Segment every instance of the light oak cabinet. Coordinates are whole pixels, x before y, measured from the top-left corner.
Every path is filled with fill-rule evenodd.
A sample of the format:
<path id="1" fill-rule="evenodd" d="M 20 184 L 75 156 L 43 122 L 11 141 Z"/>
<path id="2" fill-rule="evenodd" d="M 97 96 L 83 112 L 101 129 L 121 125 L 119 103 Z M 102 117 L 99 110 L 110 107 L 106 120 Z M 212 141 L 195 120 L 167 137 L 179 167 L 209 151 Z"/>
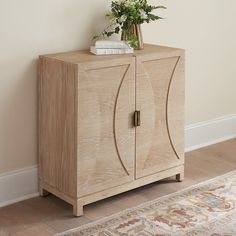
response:
<path id="1" fill-rule="evenodd" d="M 104 56 L 95 56 L 86 51 L 82 51 L 41 56 L 39 60 L 38 96 L 39 106 L 39 167 L 40 191 L 41 195 L 52 193 L 73 205 L 75 216 L 83 215 L 83 206 L 92 202 L 175 175 L 178 181 L 184 178 L 184 51 L 180 49 L 150 45 L 145 45 L 145 49 L 130 55 Z"/>

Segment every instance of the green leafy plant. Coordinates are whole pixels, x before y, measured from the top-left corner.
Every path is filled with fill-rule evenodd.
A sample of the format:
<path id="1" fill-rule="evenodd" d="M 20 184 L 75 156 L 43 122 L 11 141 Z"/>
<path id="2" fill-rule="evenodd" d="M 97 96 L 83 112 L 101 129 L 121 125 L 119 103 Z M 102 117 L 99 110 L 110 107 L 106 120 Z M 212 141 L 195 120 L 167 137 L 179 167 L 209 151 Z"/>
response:
<path id="1" fill-rule="evenodd" d="M 131 46 L 135 48 L 137 45 L 137 38 L 132 29 L 133 25 L 137 25 L 145 23 L 149 23 L 149 22 L 158 20 L 163 18 L 153 13 L 154 9 L 167 9 L 163 6 L 153 6 L 148 4 L 146 0 L 115 0 L 117 1 L 112 1 L 111 6 L 111 10 L 106 16 L 110 19 L 110 24 L 99 36 L 95 36 L 94 39 L 104 38 L 112 36 L 114 34 L 118 34 L 122 32 L 123 37 L 129 41 Z"/>

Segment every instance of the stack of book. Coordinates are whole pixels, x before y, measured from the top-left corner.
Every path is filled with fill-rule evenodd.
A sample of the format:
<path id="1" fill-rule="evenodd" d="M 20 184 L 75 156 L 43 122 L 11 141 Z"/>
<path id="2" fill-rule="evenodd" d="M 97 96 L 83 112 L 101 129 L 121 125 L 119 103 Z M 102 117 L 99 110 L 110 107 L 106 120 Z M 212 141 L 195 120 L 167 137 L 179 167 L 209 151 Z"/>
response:
<path id="1" fill-rule="evenodd" d="M 96 55 L 104 55 L 121 54 L 129 54 L 134 52 L 134 50 L 127 42 L 123 41 L 118 41 L 102 40 L 98 40 L 100 41 L 96 41 L 95 46 L 91 46 L 90 51 L 92 53 Z"/>

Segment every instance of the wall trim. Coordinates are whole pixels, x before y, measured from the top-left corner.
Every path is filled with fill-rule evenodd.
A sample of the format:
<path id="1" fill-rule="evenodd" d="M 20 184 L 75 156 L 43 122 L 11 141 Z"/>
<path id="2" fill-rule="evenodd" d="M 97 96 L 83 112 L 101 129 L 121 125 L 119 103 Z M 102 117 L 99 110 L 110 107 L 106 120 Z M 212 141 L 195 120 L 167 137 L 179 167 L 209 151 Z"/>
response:
<path id="1" fill-rule="evenodd" d="M 185 151 L 187 152 L 195 150 L 204 147 L 224 141 L 231 139 L 236 138 L 236 114 L 233 114 L 229 115 L 210 120 L 202 122 L 200 122 L 190 125 L 187 126 L 185 130 Z"/>
<path id="2" fill-rule="evenodd" d="M 38 189 L 38 169 L 37 164 L 33 166 L 29 167 L 18 170 L 8 172 L 1 174 L 0 175 L 0 207 L 8 205 L 24 200 L 34 197 L 39 196 Z"/>
<path id="3" fill-rule="evenodd" d="M 214 119 L 207 121 L 197 123 L 187 126 L 185 130 L 185 147 L 186 152 L 190 151 L 223 141 L 234 138 L 236 138 L 236 114 L 230 115 Z M 38 187 L 38 166 L 34 165 L 26 168 L 1 174 L 0 175 L 0 207 L 8 205 L 24 200 L 34 197 L 39 196 Z"/>

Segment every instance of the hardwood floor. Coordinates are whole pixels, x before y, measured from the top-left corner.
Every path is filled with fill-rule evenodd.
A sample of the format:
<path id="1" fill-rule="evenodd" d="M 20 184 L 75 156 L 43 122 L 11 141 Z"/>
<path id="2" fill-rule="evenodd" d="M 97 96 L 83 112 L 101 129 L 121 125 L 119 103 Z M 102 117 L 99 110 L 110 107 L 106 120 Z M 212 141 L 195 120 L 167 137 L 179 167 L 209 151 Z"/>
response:
<path id="1" fill-rule="evenodd" d="M 236 139 L 227 141 L 194 151 L 186 153 L 186 160 L 185 181 L 178 183 L 172 178 L 168 179 L 134 190 L 94 203 L 84 207 L 84 216 L 77 218 L 73 217 L 72 212 L 72 206 L 51 195 L 45 198 L 39 197 L 28 200 L 15 204 L 6 207 L 0 208 L 0 236 L 14 235 L 19 236 L 47 236 L 76 227 L 115 213 L 131 207 L 136 206 L 144 202 L 155 199 L 161 196 L 174 192 L 203 181 L 223 174 L 236 169 Z"/>

